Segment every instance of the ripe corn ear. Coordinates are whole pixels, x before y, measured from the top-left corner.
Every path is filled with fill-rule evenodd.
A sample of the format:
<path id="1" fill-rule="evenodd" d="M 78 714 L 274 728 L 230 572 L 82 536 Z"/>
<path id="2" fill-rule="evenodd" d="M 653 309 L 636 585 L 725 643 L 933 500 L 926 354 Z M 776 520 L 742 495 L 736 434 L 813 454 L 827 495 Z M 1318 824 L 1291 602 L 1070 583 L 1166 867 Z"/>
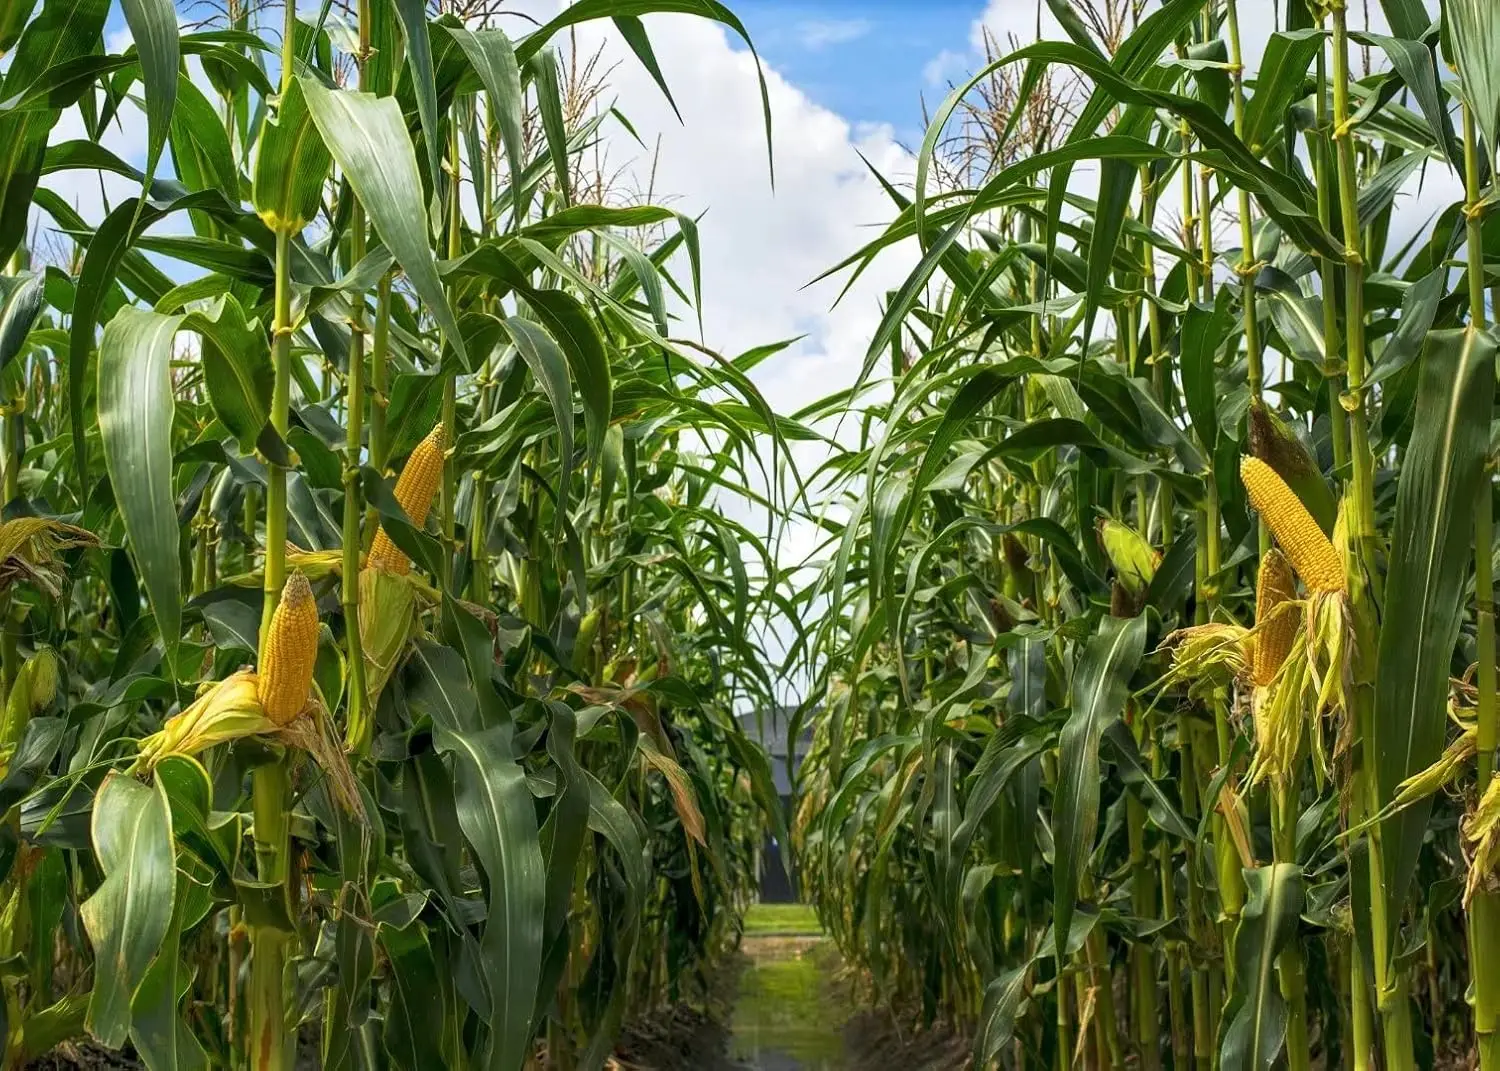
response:
<path id="1" fill-rule="evenodd" d="M 1345 576 L 1336 550 L 1298 497 L 1268 464 L 1255 457 L 1244 457 L 1241 463 L 1241 476 L 1252 505 L 1262 516 L 1298 575 L 1311 591 L 1325 593 L 1346 592 Z"/>
<path id="2" fill-rule="evenodd" d="M 1263 557 L 1257 578 L 1256 629 L 1252 673 L 1254 685 L 1264 687 L 1271 684 L 1291 648 L 1300 627 L 1300 612 L 1290 608 L 1280 609 L 1295 597 L 1294 579 L 1291 566 L 1282 552 L 1272 547 Z"/>
<path id="3" fill-rule="evenodd" d="M 1312 455 L 1290 426 L 1262 400 L 1254 399 L 1249 406 L 1249 453 L 1270 465 L 1298 495 L 1325 533 L 1331 533 L 1336 519 L 1338 502 Z"/>
<path id="4" fill-rule="evenodd" d="M 319 624 L 316 602 L 307 578 L 295 571 L 286 581 L 268 631 L 258 670 L 257 694 L 267 718 L 279 726 L 288 724 L 307 707 L 317 655 Z"/>
<path id="5" fill-rule="evenodd" d="M 413 450 L 397 480 L 395 498 L 410 521 L 419 528 L 424 525 L 441 481 L 446 447 L 446 426 L 440 422 Z M 368 558 L 368 564 L 390 571 L 404 574 L 410 571 L 410 560 L 389 538 L 382 527 L 377 533 Z"/>

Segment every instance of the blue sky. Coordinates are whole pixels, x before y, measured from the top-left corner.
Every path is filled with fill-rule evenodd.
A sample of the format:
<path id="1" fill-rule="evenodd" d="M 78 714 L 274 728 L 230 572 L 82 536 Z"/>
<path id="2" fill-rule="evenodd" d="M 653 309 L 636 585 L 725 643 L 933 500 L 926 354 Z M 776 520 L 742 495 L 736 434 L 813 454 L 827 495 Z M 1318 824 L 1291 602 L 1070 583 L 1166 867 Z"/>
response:
<path id="1" fill-rule="evenodd" d="M 927 79 L 928 65 L 945 52 L 966 51 L 972 24 L 984 12 L 985 0 L 730 0 L 729 6 L 744 22 L 763 58 L 815 102 L 855 123 L 890 123 L 904 142 L 920 138 L 923 94 L 932 108 L 947 88 Z M 180 0 L 177 5 L 186 17 L 203 17 L 208 9 Z M 123 29 L 124 20 L 117 7 L 110 20 L 111 31 Z M 301 0 L 299 8 L 315 12 L 319 4 Z"/>
<path id="2" fill-rule="evenodd" d="M 946 85 L 935 85 L 926 78 L 927 66 L 944 52 L 966 50 L 972 24 L 984 12 L 984 0 L 744 0 L 731 6 L 747 26 L 763 58 L 817 103 L 856 123 L 889 122 L 903 140 L 910 140 L 921 128 L 923 94 L 931 109 L 946 91 Z"/>

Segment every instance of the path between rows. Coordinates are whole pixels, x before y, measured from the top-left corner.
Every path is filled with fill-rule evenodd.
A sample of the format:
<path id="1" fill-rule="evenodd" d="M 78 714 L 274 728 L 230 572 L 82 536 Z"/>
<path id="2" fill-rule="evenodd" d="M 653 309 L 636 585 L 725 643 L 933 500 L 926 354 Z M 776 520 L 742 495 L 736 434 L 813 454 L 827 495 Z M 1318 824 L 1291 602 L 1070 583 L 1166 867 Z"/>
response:
<path id="1" fill-rule="evenodd" d="M 740 950 L 749 962 L 741 974 L 731 1024 L 730 1056 L 749 1071 L 844 1071 L 851 1066 L 845 1051 L 845 1029 L 854 1015 L 833 975 L 839 963 L 831 944 L 819 935 L 746 934 Z"/>

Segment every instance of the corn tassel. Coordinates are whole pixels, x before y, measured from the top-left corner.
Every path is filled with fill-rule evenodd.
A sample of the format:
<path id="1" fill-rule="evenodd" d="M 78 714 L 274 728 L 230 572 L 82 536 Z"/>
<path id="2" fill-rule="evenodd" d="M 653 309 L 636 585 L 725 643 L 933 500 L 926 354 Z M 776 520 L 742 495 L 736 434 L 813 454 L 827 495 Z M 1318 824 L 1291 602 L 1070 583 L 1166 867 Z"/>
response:
<path id="1" fill-rule="evenodd" d="M 446 426 L 440 422 L 413 450 L 401 472 L 395 488 L 395 498 L 410 521 L 419 528 L 425 524 L 442 477 L 446 444 Z M 405 574 L 410 571 L 410 559 L 390 540 L 383 528 L 377 533 L 368 558 L 368 564 L 387 571 Z"/>
<path id="2" fill-rule="evenodd" d="M 1252 505 L 1262 515 L 1296 572 L 1311 591 L 1322 593 L 1346 592 L 1346 581 L 1339 557 L 1332 544 L 1298 497 L 1269 465 L 1255 457 L 1244 457 L 1241 463 L 1241 476 Z"/>
<path id="3" fill-rule="evenodd" d="M 258 668 L 257 694 L 267 718 L 280 727 L 286 725 L 303 712 L 308 703 L 317 655 L 319 624 L 316 602 L 306 577 L 297 571 L 286 580 L 267 635 L 262 663 Z"/>
<path id="4" fill-rule="evenodd" d="M 1283 553 L 1273 548 L 1266 553 L 1260 566 L 1257 583 L 1256 621 L 1257 628 L 1253 648 L 1252 678 L 1255 686 L 1264 687 L 1271 685 L 1292 646 L 1300 626 L 1300 612 L 1280 607 L 1295 599 L 1294 580 L 1291 567 Z"/>

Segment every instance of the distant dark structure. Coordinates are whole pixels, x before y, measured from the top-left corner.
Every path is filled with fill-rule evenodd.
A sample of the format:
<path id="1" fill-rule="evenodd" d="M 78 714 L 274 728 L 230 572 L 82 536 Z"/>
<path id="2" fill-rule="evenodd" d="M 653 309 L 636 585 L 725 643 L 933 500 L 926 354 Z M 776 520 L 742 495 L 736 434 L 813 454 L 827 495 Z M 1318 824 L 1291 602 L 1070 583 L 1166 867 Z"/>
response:
<path id="1" fill-rule="evenodd" d="M 767 712 L 742 714 L 739 719 L 743 730 L 750 738 L 759 742 L 769 756 L 773 780 L 785 815 L 790 823 L 792 815 L 795 775 L 811 744 L 811 717 L 807 718 L 792 752 L 789 772 L 789 727 L 797 707 L 779 704 Z M 766 903 L 791 903 L 800 900 L 789 858 L 789 847 L 779 844 L 774 836 L 768 833 L 762 849 L 760 863 L 760 900 Z"/>

